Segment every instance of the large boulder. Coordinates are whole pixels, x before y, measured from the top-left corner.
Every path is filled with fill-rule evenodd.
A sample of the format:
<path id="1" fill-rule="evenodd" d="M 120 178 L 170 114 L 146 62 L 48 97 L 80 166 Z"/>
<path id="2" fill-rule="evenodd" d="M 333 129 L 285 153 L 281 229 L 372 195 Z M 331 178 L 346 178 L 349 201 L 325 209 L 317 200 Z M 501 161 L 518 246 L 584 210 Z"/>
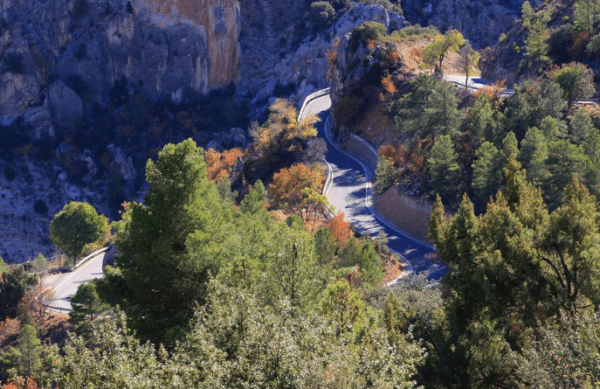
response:
<path id="1" fill-rule="evenodd" d="M 82 118 L 83 114 L 83 104 L 81 99 L 77 93 L 67 86 L 62 81 L 58 81 L 50 86 L 48 96 L 49 104 L 53 120 L 61 127 L 66 127 Z"/>

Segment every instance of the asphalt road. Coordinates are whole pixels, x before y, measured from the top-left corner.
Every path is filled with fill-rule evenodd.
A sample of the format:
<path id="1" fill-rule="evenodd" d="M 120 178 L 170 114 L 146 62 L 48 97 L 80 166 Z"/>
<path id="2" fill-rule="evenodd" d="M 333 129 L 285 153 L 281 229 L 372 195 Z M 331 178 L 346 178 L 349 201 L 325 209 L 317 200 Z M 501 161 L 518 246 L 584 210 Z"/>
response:
<path id="1" fill-rule="evenodd" d="M 468 89 L 472 92 L 475 92 L 480 89 L 486 86 L 490 86 L 491 83 L 477 76 L 475 77 L 469 77 L 467 85 Z M 448 81 L 457 85 L 464 88 L 466 76 L 462 75 L 444 75 L 444 80 Z M 506 97 L 514 94 L 514 89 L 504 89 L 501 94 L 502 96 Z"/>
<path id="2" fill-rule="evenodd" d="M 308 103 L 306 107 L 306 113 L 319 115 L 322 119 L 318 126 L 319 137 L 326 139 L 328 143 L 328 152 L 326 158 L 333 175 L 331 183 L 326 193 L 327 200 L 338 210 L 342 210 L 358 232 L 376 237 L 383 230 L 388 237 L 390 248 L 401 256 L 407 261 L 414 272 L 426 272 L 430 278 L 439 280 L 447 271 L 446 267 L 440 263 L 435 263 L 425 257 L 434 250 L 426 243 L 417 241 L 406 234 L 395 229 L 381 218 L 376 216 L 370 205 L 370 181 L 374 175 L 373 171 L 341 150 L 329 140 L 325 133 L 325 125 L 328 119 L 331 102 L 329 94 Z M 57 298 L 49 308 L 62 311 L 68 311 L 72 309 L 70 301 L 80 284 L 103 276 L 103 269 L 104 251 L 74 271 L 50 279 Z"/>
<path id="3" fill-rule="evenodd" d="M 438 280 L 448 271 L 444 264 L 432 262 L 425 256 L 433 251 L 432 247 L 426 243 L 417 241 L 406 234 L 397 230 L 372 212 L 370 197 L 370 180 L 374 175 L 373 171 L 341 150 L 329 140 L 325 133 L 325 125 L 327 121 L 331 104 L 330 97 L 326 95 L 311 102 L 307 107 L 308 114 L 318 114 L 322 120 L 318 125 L 319 137 L 325 138 L 328 143 L 328 151 L 326 159 L 332 170 L 333 178 L 330 186 L 326 192 L 327 200 L 338 210 L 342 210 L 358 232 L 376 237 L 383 230 L 388 237 L 390 248 L 402 256 L 412 267 L 413 271 L 419 273 L 426 272 L 430 278 Z"/>
<path id="4" fill-rule="evenodd" d="M 56 299 L 50 306 L 51 309 L 62 311 L 69 311 L 72 309 L 70 301 L 72 296 L 76 293 L 79 285 L 83 283 L 103 276 L 103 263 L 105 252 L 101 252 L 77 269 L 71 272 L 62 274 L 61 276 L 50 278 L 56 295 Z"/>

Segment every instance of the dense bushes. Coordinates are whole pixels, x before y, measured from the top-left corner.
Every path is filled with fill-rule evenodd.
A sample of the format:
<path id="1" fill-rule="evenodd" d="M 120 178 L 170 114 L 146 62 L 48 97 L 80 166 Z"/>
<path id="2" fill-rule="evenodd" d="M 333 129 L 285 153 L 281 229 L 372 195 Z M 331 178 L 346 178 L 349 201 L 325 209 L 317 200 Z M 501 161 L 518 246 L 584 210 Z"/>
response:
<path id="1" fill-rule="evenodd" d="M 360 26 L 355 27 L 351 35 L 350 46 L 352 50 L 356 50 L 360 43 L 366 44 L 365 43 L 370 40 L 376 40 L 386 33 L 387 29 L 383 24 L 376 22 L 371 21 L 367 21 Z"/>
<path id="2" fill-rule="evenodd" d="M 314 2 L 310 5 L 309 16 L 311 21 L 315 27 L 320 28 L 326 27 L 330 25 L 333 20 L 335 16 L 335 11 L 329 2 L 325 1 L 318 1 Z"/>

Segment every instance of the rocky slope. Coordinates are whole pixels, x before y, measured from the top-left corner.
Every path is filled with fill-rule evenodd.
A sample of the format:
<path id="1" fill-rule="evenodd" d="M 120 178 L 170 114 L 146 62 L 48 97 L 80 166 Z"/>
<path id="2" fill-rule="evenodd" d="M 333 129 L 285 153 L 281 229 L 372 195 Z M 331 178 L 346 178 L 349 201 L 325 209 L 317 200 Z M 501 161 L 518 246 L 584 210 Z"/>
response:
<path id="1" fill-rule="evenodd" d="M 298 104 L 312 91 L 328 85 L 326 52 L 337 35 L 344 35 L 366 20 L 381 21 L 391 30 L 403 27 L 403 18 L 377 5 L 356 5 L 340 16 L 329 29 L 313 35 L 304 19 L 309 2 L 209 0 L 194 1 L 184 0 L 3 0 L 0 41 L 0 168 L 13 173 L 0 175 L 0 220 L 0 257 L 13 262 L 20 262 L 41 252 L 48 256 L 55 250 L 48 240 L 48 225 L 52 216 L 70 200 L 89 201 L 102 213 L 115 217 L 115 207 L 122 200 L 140 199 L 143 192 L 137 192 L 143 182 L 143 163 L 168 141 L 178 141 L 182 135 L 181 125 L 187 117 L 201 119 L 184 127 L 202 146 L 220 148 L 246 145 L 244 130 L 235 128 L 219 133 L 202 133 L 203 114 L 193 114 L 194 106 L 188 105 L 184 112 L 164 107 L 184 104 L 208 93 L 208 104 L 218 104 L 209 96 L 233 84 L 237 90 L 238 102 L 248 101 L 254 117 L 260 116 L 272 96 L 293 94 Z M 41 200 L 48 206 L 45 214 L 36 213 L 32 207 Z M 217 108 L 226 113 L 230 108 L 225 105 Z M 148 107 L 163 107 L 151 113 Z M 150 105 L 155 102 L 165 102 L 169 105 Z"/>
<path id="2" fill-rule="evenodd" d="M 434 25 L 443 32 L 451 28 L 459 30 L 476 48 L 480 49 L 496 44 L 501 33 L 508 31 L 514 23 L 516 19 L 520 17 L 521 9 L 524 0 L 491 0 L 481 1 L 459 0 L 443 0 L 439 1 L 423 0 L 402 0 L 401 4 L 406 18 L 413 24 L 419 24 L 423 26 Z M 529 0 L 534 7 L 544 2 L 540 0 Z"/>
<path id="3" fill-rule="evenodd" d="M 360 25 L 366 21 L 377 21 L 387 26 L 389 32 L 400 29 L 406 24 L 402 16 L 379 5 L 369 5 L 353 3 L 348 12 L 342 13 L 328 29 L 312 34 L 305 17 L 308 2 L 288 3 L 270 0 L 253 0 L 248 4 L 242 3 L 243 28 L 241 36 L 242 56 L 240 67 L 239 93 L 241 97 L 248 99 L 251 107 L 256 107 L 254 117 L 264 110 L 268 104 L 268 99 L 283 92 L 297 104 L 301 105 L 304 98 L 316 90 L 328 87 L 330 82 L 327 78 L 328 66 L 326 54 L 332 47 L 333 41 L 350 33 L 354 27 Z"/>
<path id="4" fill-rule="evenodd" d="M 0 124 L 9 125 L 20 117 L 31 127 L 30 138 L 35 139 L 55 135 L 55 129 L 85 116 L 89 118 L 96 107 L 104 108 L 108 105 L 112 89 L 117 81 L 131 89 L 141 90 L 151 101 L 165 98 L 179 103 L 189 91 L 204 93 L 236 81 L 239 57 L 238 37 L 240 28 L 239 4 L 234 0 L 209 0 L 198 2 L 173 2 L 137 0 L 133 2 L 114 0 L 73 0 L 59 1 L 37 0 L 4 0 L 1 17 L 0 54 L 2 67 L 0 71 Z"/>

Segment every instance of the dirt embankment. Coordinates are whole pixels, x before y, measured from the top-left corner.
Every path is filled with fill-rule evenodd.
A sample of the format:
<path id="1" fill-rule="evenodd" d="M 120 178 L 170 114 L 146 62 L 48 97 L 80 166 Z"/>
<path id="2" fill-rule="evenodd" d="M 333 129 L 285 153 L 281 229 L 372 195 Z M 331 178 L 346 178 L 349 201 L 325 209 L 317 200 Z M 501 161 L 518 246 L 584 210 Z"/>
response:
<path id="1" fill-rule="evenodd" d="M 393 223 L 399 229 L 420 240 L 427 241 L 428 222 L 431 214 L 431 204 L 426 200 L 412 197 L 399 191 L 397 186 L 393 186 L 382 194 L 375 195 L 373 199 L 373 203 L 376 210 L 389 221 Z"/>

